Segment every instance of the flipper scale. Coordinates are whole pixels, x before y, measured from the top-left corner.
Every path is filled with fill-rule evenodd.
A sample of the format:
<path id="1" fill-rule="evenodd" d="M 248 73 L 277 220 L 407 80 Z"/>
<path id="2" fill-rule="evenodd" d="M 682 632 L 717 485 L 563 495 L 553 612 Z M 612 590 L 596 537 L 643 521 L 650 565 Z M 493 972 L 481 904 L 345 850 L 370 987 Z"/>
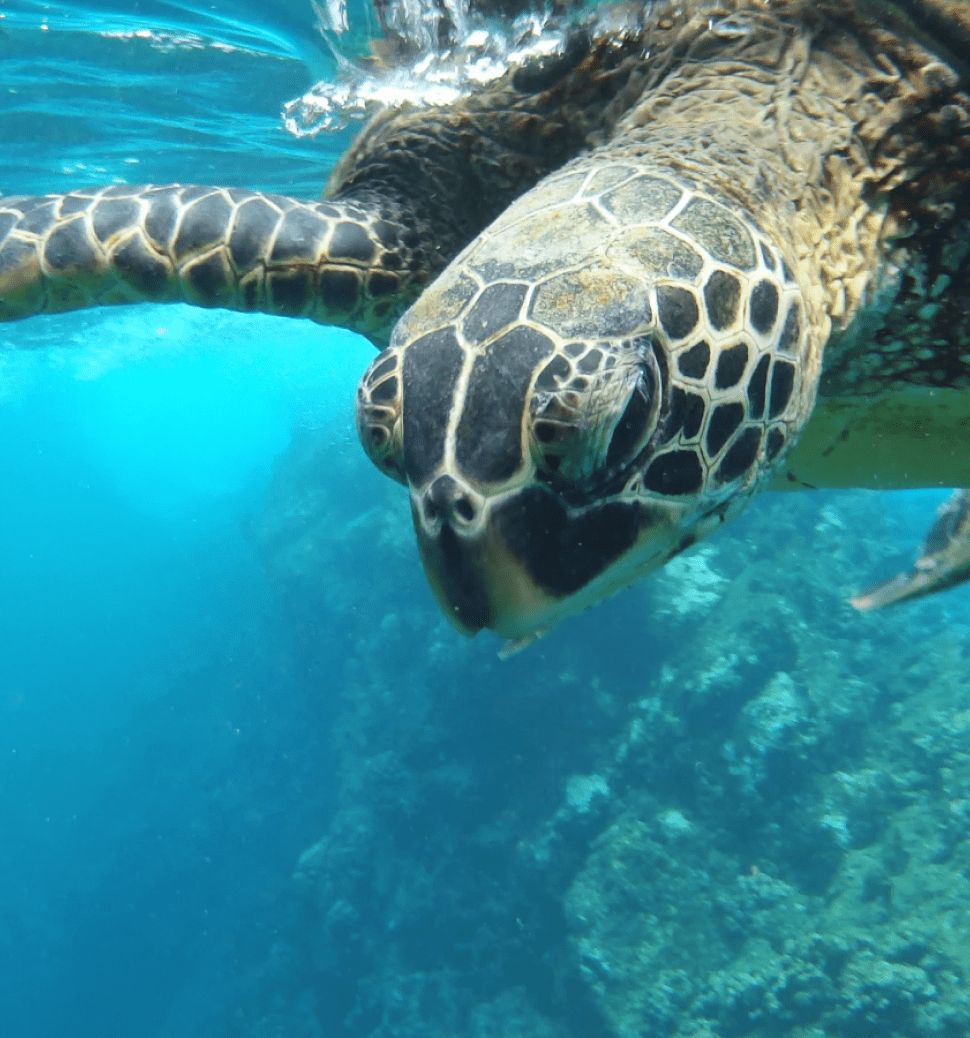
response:
<path id="1" fill-rule="evenodd" d="M 140 302 L 184 302 L 192 305 L 289 316 L 352 328 L 382 342 L 394 321 L 431 275 L 405 231 L 386 209 L 357 199 L 310 202 L 244 190 L 182 185 L 150 185 L 0 199 L 0 320 L 11 321 L 38 314 Z"/>

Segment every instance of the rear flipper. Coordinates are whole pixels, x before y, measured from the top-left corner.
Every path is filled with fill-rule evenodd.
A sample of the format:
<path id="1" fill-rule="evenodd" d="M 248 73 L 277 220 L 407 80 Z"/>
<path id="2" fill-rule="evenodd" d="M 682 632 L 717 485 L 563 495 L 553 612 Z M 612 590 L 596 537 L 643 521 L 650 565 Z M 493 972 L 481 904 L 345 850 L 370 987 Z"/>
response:
<path id="1" fill-rule="evenodd" d="M 867 611 L 944 590 L 970 579 L 970 490 L 957 490 L 939 509 L 934 523 L 920 548 L 918 556 L 911 569 L 852 598 L 850 602 L 858 610 Z"/>

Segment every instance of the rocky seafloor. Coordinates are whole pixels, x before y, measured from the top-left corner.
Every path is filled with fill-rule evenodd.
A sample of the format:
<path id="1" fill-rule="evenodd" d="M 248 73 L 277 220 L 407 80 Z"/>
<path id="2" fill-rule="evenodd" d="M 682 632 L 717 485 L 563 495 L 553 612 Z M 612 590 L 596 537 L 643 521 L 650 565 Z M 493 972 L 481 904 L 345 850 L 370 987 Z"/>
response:
<path id="1" fill-rule="evenodd" d="M 320 665 L 321 696 L 336 697 L 339 809 L 294 866 L 295 918 L 232 1013 L 230 1032 L 243 1038 L 455 1038 L 965 1038 L 970 1032 L 970 598 L 965 590 L 866 617 L 846 606 L 847 594 L 904 566 L 919 527 L 899 523 L 887 495 L 768 495 L 719 537 L 503 664 L 494 641 L 460 639 L 437 614 L 419 571 L 404 491 L 370 472 L 354 451 L 337 452 L 320 431 L 300 435 L 279 465 L 264 511 L 252 519 L 250 534 L 292 625 L 306 668 L 339 640 L 341 669 Z"/>

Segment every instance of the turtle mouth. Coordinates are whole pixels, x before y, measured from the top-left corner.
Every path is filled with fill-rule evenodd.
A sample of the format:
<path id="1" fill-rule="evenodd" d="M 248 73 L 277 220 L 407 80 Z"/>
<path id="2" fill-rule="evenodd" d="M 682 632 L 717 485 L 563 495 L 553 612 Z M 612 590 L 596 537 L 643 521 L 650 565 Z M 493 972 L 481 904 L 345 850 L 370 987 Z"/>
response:
<path id="1" fill-rule="evenodd" d="M 412 494 L 412 513 L 422 562 L 434 596 L 447 619 L 468 636 L 486 628 L 512 641 L 530 640 L 626 584 L 645 570 L 663 563 L 667 554 L 655 537 L 660 525 L 653 510 L 634 500 L 614 500 L 573 510 L 545 486 L 532 484 L 483 501 L 473 524 L 447 518 L 430 521 L 420 495 Z"/>
<path id="2" fill-rule="evenodd" d="M 411 504 L 421 561 L 434 596 L 445 617 L 462 633 L 472 636 L 484 629 L 491 629 L 501 636 L 516 639 L 528 636 L 541 624 L 541 618 L 553 603 L 531 579 L 519 560 L 510 552 L 495 521 L 495 507 L 490 508 L 475 530 L 470 531 L 446 520 L 431 528 L 422 519 L 422 510 Z"/>
<path id="3" fill-rule="evenodd" d="M 415 525 L 422 562 L 434 595 L 443 613 L 462 633 L 472 636 L 482 629 L 490 626 L 492 613 L 483 573 L 482 554 L 476 541 L 461 535 L 454 530 L 450 523 L 443 523 L 436 536 L 427 533 L 416 516 Z"/>

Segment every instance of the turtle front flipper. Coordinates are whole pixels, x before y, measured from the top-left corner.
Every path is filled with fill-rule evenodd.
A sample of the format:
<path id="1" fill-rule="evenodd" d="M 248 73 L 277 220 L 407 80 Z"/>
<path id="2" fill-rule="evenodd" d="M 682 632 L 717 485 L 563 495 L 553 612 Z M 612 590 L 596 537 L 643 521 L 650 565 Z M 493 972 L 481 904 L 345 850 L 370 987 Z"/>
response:
<path id="1" fill-rule="evenodd" d="M 194 186 L 115 186 L 56 195 L 0 199 L 0 321 L 91 307 L 148 301 L 170 302 L 295 317 L 352 328 L 378 341 L 385 340 L 395 320 L 434 273 L 420 238 L 399 219 L 389 203 L 337 199 L 311 203 L 244 190 Z"/>
<path id="2" fill-rule="evenodd" d="M 351 328 L 384 345 L 396 320 L 438 272 L 521 193 L 611 129 L 623 105 L 607 103 L 623 94 L 643 62 L 637 38 L 591 42 L 581 33 L 552 66 L 517 69 L 475 95 L 449 105 L 390 109 L 377 115 L 360 134 L 332 174 L 324 200 L 311 202 L 232 188 L 189 186 L 111 186 L 43 196 L 0 198 L 0 321 L 109 304 L 172 302 L 302 318 Z"/>
<path id="3" fill-rule="evenodd" d="M 911 569 L 852 598 L 850 603 L 859 611 L 868 611 L 945 590 L 970 579 L 970 490 L 963 489 L 955 492 L 938 510 L 935 521 L 919 550 L 919 554 Z"/>

